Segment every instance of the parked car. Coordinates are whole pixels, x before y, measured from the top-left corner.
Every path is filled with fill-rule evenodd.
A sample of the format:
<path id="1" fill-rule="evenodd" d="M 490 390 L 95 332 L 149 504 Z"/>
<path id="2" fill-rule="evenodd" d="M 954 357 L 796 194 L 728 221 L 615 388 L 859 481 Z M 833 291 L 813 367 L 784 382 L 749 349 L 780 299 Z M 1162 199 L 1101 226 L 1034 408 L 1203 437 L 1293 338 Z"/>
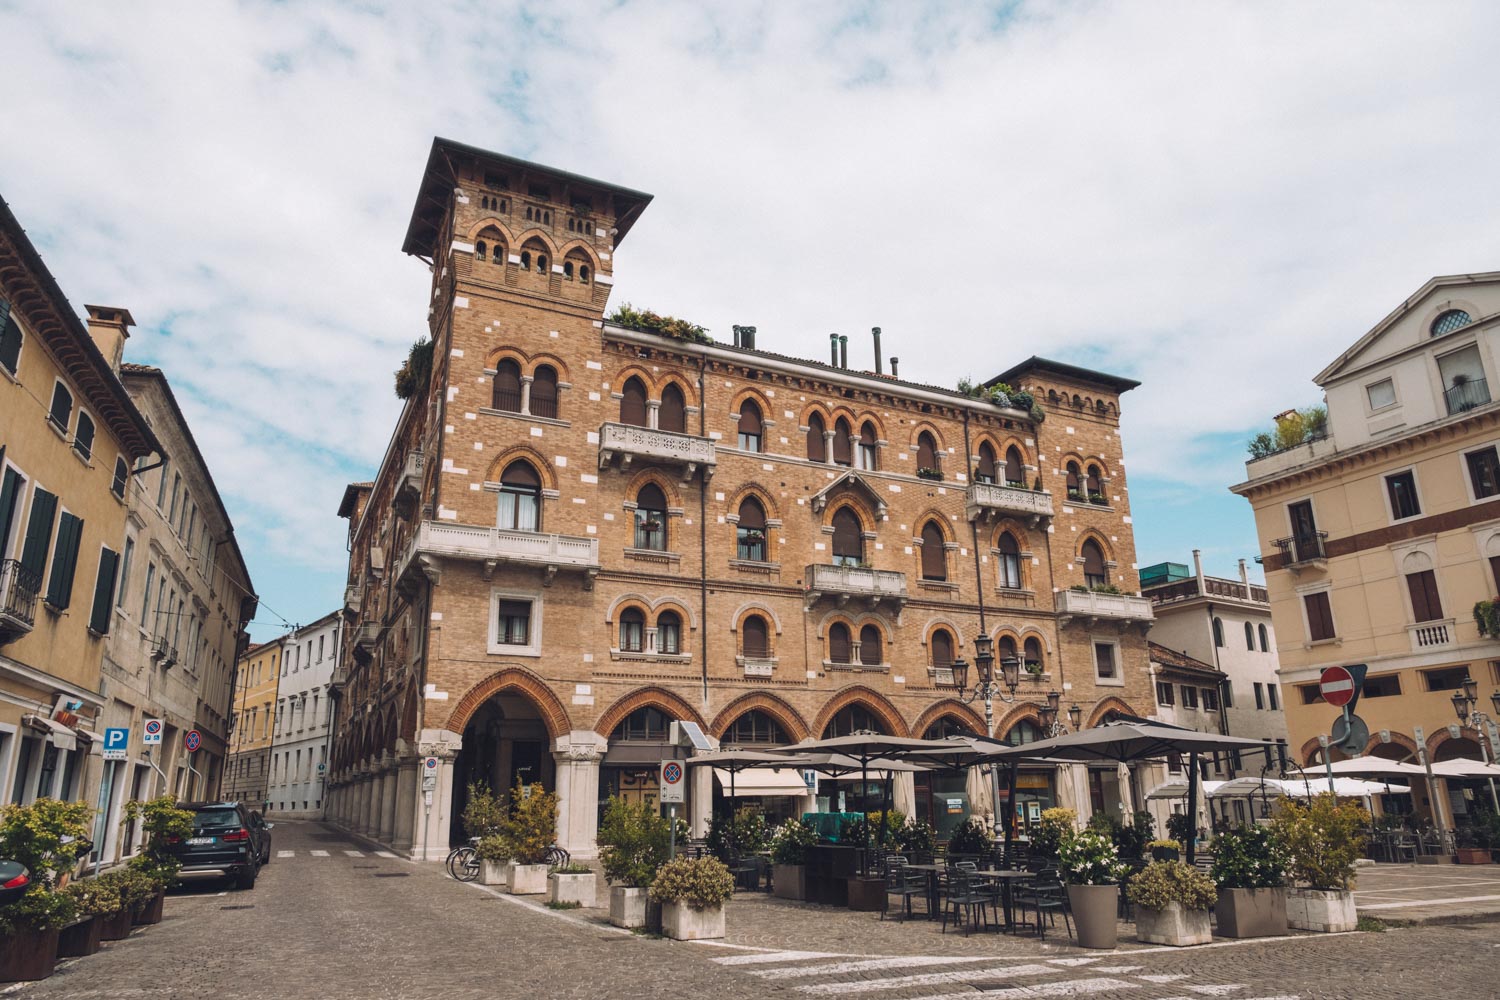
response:
<path id="1" fill-rule="evenodd" d="M 21 863 L 11 860 L 0 860 L 0 906 L 8 905 L 17 901 L 26 893 L 30 883 L 29 870 Z"/>
<path id="2" fill-rule="evenodd" d="M 250 818 L 252 825 L 252 832 L 258 831 L 260 835 L 260 865 L 270 864 L 272 853 L 272 838 L 271 831 L 274 827 L 274 823 L 267 823 L 259 811 L 251 811 Z"/>
<path id="3" fill-rule="evenodd" d="M 172 844 L 170 849 L 183 865 L 178 877 L 185 882 L 219 879 L 232 879 L 237 889 L 253 889 L 264 854 L 270 849 L 266 824 L 252 820 L 252 812 L 241 803 L 232 800 L 200 803 L 183 803 L 178 807 L 195 813 L 192 835 Z"/>

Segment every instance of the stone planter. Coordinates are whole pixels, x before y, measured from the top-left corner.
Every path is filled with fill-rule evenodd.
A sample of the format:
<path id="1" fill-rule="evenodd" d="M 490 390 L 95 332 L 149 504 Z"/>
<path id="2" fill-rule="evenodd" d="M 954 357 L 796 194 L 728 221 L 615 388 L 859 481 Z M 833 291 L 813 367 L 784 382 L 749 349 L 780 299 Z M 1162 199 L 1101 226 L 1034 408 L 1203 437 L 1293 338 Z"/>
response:
<path id="1" fill-rule="evenodd" d="M 1483 848 L 1467 848 L 1461 847 L 1456 849 L 1456 860 L 1458 864 L 1475 865 L 1492 863 L 1493 859 L 1491 849 Z"/>
<path id="2" fill-rule="evenodd" d="M 1118 931 L 1117 918 L 1119 885 L 1076 885 L 1068 884 L 1066 889 L 1079 947 L 1095 949 L 1113 949 L 1117 946 Z"/>
<path id="3" fill-rule="evenodd" d="M 34 981 L 50 977 L 53 973 L 57 959 L 59 930 L 51 930 L 0 936 L 0 982 Z"/>
<path id="4" fill-rule="evenodd" d="M 725 921 L 723 905 L 702 909 L 694 909 L 683 903 L 663 903 L 662 908 L 662 930 L 667 937 L 684 941 L 723 938 L 725 934 Z"/>
<path id="5" fill-rule="evenodd" d="M 1235 888 L 1220 888 L 1215 910 L 1218 932 L 1222 936 L 1232 938 L 1245 938 L 1286 935 L 1288 928 L 1286 890 L 1280 887 L 1255 889 Z"/>
<path id="6" fill-rule="evenodd" d="M 888 898 L 885 878 L 858 876 L 847 879 L 848 893 L 848 908 L 855 911 L 872 912 L 885 911 Z"/>
<path id="7" fill-rule="evenodd" d="M 1207 944 L 1212 940 L 1212 929 L 1208 910 L 1189 909 L 1182 904 L 1173 902 L 1161 910 L 1140 906 L 1136 908 L 1137 939 L 1144 943 L 1180 946 Z"/>
<path id="8" fill-rule="evenodd" d="M 512 863 L 508 861 L 498 861 L 482 860 L 480 864 L 480 884 L 488 886 L 504 886 L 508 884 L 510 870 Z"/>
<path id="9" fill-rule="evenodd" d="M 136 926 L 153 925 L 161 922 L 164 909 L 164 891 L 159 891 L 146 902 L 137 905 L 133 914 L 133 924 Z"/>
<path id="10" fill-rule="evenodd" d="M 610 892 L 609 921 L 614 926 L 630 929 L 641 928 L 646 925 L 647 888 L 612 886 Z"/>
<path id="11" fill-rule="evenodd" d="M 113 914 L 103 915 L 99 918 L 100 922 L 100 933 L 101 941 L 112 941 L 124 939 L 129 935 L 133 921 L 133 913 L 131 908 L 125 907 Z"/>
<path id="12" fill-rule="evenodd" d="M 1286 907 L 1289 926 L 1298 929 L 1322 932 L 1346 932 L 1356 930 L 1357 916 L 1352 890 L 1321 890 L 1301 888 L 1286 889 Z"/>
<path id="13" fill-rule="evenodd" d="M 511 867 L 508 888 L 508 893 L 516 895 L 545 894 L 548 890 L 548 878 L 549 866 L 542 864 L 516 864 Z"/>
<path id="14" fill-rule="evenodd" d="M 773 895 L 778 898 L 803 901 L 807 898 L 806 885 L 806 865 L 797 865 L 775 864 L 773 868 Z"/>
<path id="15" fill-rule="evenodd" d="M 103 918 L 94 915 L 60 929 L 58 941 L 58 957 L 84 957 L 94 954 L 100 947 Z"/>
<path id="16" fill-rule="evenodd" d="M 549 889 L 549 901 L 555 904 L 562 903 L 575 903 L 582 907 L 593 909 L 596 905 L 596 878 L 593 872 L 569 874 L 553 873 L 548 877 Z"/>

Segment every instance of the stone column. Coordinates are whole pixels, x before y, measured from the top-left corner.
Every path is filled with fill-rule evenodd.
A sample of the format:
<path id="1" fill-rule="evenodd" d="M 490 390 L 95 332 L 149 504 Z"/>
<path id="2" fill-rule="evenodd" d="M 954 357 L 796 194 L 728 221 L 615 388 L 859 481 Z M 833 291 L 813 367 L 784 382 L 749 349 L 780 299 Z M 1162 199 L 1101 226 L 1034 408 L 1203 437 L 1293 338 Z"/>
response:
<path id="1" fill-rule="evenodd" d="M 454 762 L 462 747 L 461 736 L 445 729 L 422 729 L 418 739 L 418 756 L 439 756 L 440 763 L 436 789 L 429 793 L 418 786 L 415 798 L 415 834 L 411 855 L 414 860 L 443 861 L 447 854 L 450 835 Z"/>
<path id="2" fill-rule="evenodd" d="M 558 844 L 578 860 L 588 860 L 597 856 L 597 810 L 600 762 L 608 741 L 592 731 L 576 730 L 557 739 L 554 746 L 554 758 L 556 762 L 556 786 L 559 798 Z"/>
<path id="3" fill-rule="evenodd" d="M 535 377 L 528 375 L 523 375 L 520 380 L 521 382 L 521 407 L 520 412 L 524 415 L 530 415 L 530 400 L 531 386 Z"/>
<path id="4" fill-rule="evenodd" d="M 370 773 L 370 765 L 367 761 L 360 765 L 358 778 L 360 791 L 358 809 L 352 828 L 357 833 L 362 835 L 367 833 L 370 827 L 370 822 L 374 789 Z"/>
<path id="5" fill-rule="evenodd" d="M 836 435 L 835 430 L 825 430 L 824 434 L 825 442 L 825 464 L 831 465 L 835 464 L 834 457 L 834 449 L 833 445 Z"/>
<path id="6" fill-rule="evenodd" d="M 367 812 L 364 834 L 372 839 L 379 839 L 381 820 L 384 810 L 382 770 L 380 762 L 377 758 L 369 764 L 368 782 L 370 789 L 370 806 Z"/>
<path id="7" fill-rule="evenodd" d="M 660 400 L 648 400 L 646 402 L 648 427 L 652 429 L 659 429 L 659 418 Z"/>
<path id="8" fill-rule="evenodd" d="M 714 776 L 712 768 L 708 766 L 699 766 L 688 769 L 689 790 L 686 817 L 690 824 L 690 834 L 696 838 L 707 837 L 711 821 Z"/>
<path id="9" fill-rule="evenodd" d="M 395 798 L 396 806 L 392 847 L 399 851 L 406 852 L 412 848 L 420 809 L 418 805 L 418 768 L 421 760 L 414 754 L 406 753 L 397 757 L 396 771 L 397 777 Z"/>
<path id="10" fill-rule="evenodd" d="M 397 765 L 395 756 L 388 753 L 382 761 L 382 809 L 380 817 L 379 841 L 388 845 L 393 843 L 397 808 L 396 794 L 397 776 L 396 771 Z"/>

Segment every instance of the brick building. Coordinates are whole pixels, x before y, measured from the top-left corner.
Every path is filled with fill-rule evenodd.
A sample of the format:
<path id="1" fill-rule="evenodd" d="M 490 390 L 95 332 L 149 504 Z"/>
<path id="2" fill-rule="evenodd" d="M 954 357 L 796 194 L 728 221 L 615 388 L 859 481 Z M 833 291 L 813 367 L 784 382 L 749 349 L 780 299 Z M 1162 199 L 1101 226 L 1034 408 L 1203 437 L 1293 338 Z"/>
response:
<path id="1" fill-rule="evenodd" d="M 996 705 L 996 733 L 1015 740 L 1035 739 L 1049 689 L 1093 726 L 1113 711 L 1145 715 L 1152 707 L 1145 638 L 1152 610 L 1139 591 L 1119 428 L 1119 396 L 1135 382 L 1034 357 L 992 379 L 1034 395 L 1034 410 L 900 379 L 876 357 L 873 372 L 848 368 L 844 338 L 836 338 L 827 364 L 757 350 L 753 328 L 737 328 L 729 345 L 682 326 L 655 331 L 605 321 L 615 253 L 651 196 L 444 140 L 435 141 L 403 249 L 430 264 L 431 379 L 415 356 L 415 384 L 373 483 L 351 485 L 339 513 L 349 519 L 348 643 L 332 687 L 338 701 L 328 812 L 331 819 L 416 856 L 442 856 L 471 780 L 507 787 L 520 775 L 559 790 L 562 844 L 583 857 L 593 853 L 598 803 L 612 793 L 653 795 L 656 761 L 682 751 L 667 744 L 671 721 L 691 722 L 723 744 L 781 743 L 866 727 L 901 735 L 983 730 L 981 707 L 956 700 L 947 664 L 971 656 L 980 629 L 1028 665 L 1013 701 Z M 1059 782 L 1049 770 L 1022 776 L 1022 798 L 1109 809 L 1120 798 L 1113 767 Z M 945 790 L 920 779 L 908 805 L 929 816 Z M 429 805 L 416 770 L 419 754 L 443 760 Z M 714 790 L 705 771 L 692 789 L 691 813 L 700 824 Z"/>

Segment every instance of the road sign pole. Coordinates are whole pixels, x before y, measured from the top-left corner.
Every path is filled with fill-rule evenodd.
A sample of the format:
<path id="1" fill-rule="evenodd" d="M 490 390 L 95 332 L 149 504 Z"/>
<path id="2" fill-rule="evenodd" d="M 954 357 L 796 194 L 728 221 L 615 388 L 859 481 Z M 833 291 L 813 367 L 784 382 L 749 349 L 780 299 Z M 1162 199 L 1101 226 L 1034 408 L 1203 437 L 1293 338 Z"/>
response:
<path id="1" fill-rule="evenodd" d="M 101 868 L 108 836 L 108 818 L 106 814 L 106 784 L 105 777 L 114 761 L 101 759 L 101 770 L 97 811 L 102 835 L 94 846 L 94 876 L 98 876 Z"/>
<path id="2" fill-rule="evenodd" d="M 1336 795 L 1334 776 L 1331 766 L 1330 737 L 1323 735 L 1319 735 L 1318 740 L 1323 752 L 1323 756 L 1330 793 Z"/>

